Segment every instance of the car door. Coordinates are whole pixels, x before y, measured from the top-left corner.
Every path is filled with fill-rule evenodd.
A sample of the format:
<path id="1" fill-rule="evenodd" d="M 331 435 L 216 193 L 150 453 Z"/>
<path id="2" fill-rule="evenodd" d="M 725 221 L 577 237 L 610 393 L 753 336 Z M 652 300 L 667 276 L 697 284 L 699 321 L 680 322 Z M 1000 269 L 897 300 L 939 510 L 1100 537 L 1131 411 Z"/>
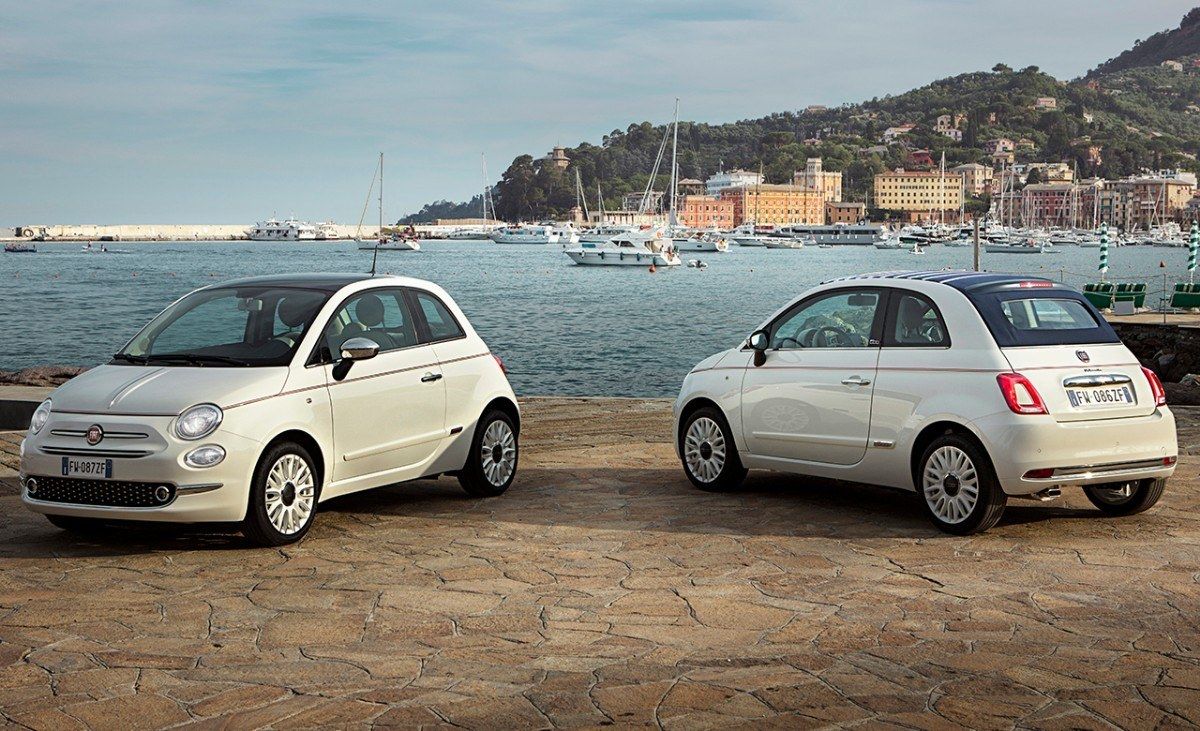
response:
<path id="1" fill-rule="evenodd" d="M 769 343 L 762 366 L 747 365 L 743 381 L 741 411 L 743 432 L 749 453 L 781 459 L 839 465 L 854 465 L 865 456 L 869 434 L 873 386 L 877 368 L 885 291 L 880 289 L 855 287 L 822 292 L 801 302 L 768 325 Z"/>
<path id="2" fill-rule="evenodd" d="M 453 433 L 459 433 L 478 418 L 484 404 L 479 401 L 479 387 L 484 373 L 480 359 L 488 357 L 488 350 L 478 337 L 467 337 L 466 331 L 450 306 L 438 295 L 428 290 L 413 288 L 408 290 L 410 308 L 416 313 L 419 332 L 423 341 L 429 342 L 438 359 L 444 379 L 447 403 L 446 410 L 446 428 Z"/>
<path id="3" fill-rule="evenodd" d="M 417 477 L 446 435 L 445 425 L 445 386 L 436 357 L 428 343 L 422 342 L 403 288 L 371 289 L 349 296 L 326 325 L 322 344 L 332 356 L 326 365 L 333 419 L 335 462 L 331 469 L 334 482 L 342 483 L 336 493 Z M 353 362 L 344 374 L 337 364 L 342 343 L 352 338 L 366 338 L 380 345 L 376 357 Z"/>

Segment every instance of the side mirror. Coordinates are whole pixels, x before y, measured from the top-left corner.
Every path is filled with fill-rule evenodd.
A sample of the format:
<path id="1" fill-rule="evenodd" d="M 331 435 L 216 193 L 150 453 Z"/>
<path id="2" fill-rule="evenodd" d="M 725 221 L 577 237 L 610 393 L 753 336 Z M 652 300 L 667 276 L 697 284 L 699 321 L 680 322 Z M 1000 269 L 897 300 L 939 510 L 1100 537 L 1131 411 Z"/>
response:
<path id="1" fill-rule="evenodd" d="M 367 338 L 357 337 L 346 340 L 342 345 L 340 351 L 340 360 L 333 365 L 332 374 L 335 380 L 340 381 L 345 378 L 354 362 L 373 358 L 379 353 L 379 344 Z"/>
<path id="2" fill-rule="evenodd" d="M 342 359 L 351 361 L 366 360 L 373 358 L 379 353 L 379 344 L 374 341 L 367 338 L 357 337 L 348 339 L 342 344 L 340 354 Z"/>
<path id="3" fill-rule="evenodd" d="M 747 340 L 748 344 L 754 352 L 754 363 L 755 367 L 763 365 L 766 360 L 766 350 L 768 349 L 770 342 L 769 334 L 764 330 L 758 330 L 751 334 Z"/>

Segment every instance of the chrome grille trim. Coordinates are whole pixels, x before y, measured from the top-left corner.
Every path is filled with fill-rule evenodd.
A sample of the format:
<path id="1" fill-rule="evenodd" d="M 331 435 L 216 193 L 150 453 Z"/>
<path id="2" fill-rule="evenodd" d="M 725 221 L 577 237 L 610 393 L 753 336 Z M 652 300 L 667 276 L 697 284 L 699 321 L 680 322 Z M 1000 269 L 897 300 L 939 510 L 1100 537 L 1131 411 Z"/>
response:
<path id="1" fill-rule="evenodd" d="M 148 456 L 152 454 L 152 450 L 132 450 L 77 447 L 64 447 L 45 446 L 38 448 L 42 453 L 60 456 L 111 457 L 124 458 L 139 458 Z"/>
<path id="2" fill-rule="evenodd" d="M 145 439 L 149 438 L 149 434 L 144 432 L 108 431 L 104 431 L 104 439 Z M 50 434 L 56 436 L 86 438 L 87 430 L 65 429 L 51 429 Z"/>

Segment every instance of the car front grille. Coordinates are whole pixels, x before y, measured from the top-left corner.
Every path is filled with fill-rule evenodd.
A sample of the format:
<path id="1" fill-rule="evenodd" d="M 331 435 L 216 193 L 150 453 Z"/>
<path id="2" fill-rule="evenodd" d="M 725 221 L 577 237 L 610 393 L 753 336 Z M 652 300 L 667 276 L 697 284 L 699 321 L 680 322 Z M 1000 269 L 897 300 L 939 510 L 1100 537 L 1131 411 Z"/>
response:
<path id="1" fill-rule="evenodd" d="M 176 492 L 175 486 L 162 483 L 152 483 L 32 476 L 26 479 L 25 487 L 31 499 L 47 502 L 97 506 L 143 508 L 161 507 L 167 505 L 175 498 Z"/>

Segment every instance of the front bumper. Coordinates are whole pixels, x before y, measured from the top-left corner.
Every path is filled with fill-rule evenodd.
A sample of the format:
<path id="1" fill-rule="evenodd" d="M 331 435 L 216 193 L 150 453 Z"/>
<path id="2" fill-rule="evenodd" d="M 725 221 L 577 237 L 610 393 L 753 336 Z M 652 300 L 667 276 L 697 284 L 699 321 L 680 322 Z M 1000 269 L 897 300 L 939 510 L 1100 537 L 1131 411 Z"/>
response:
<path id="1" fill-rule="evenodd" d="M 218 429 L 216 433 L 196 442 L 186 442 L 169 435 L 170 417 L 124 417 L 120 428 L 128 432 L 142 432 L 148 437 L 103 446 L 121 447 L 107 452 L 90 450 L 80 437 L 62 435 L 101 421 L 112 423 L 113 417 L 64 414 L 54 415 L 39 434 L 27 437 L 22 445 L 20 471 L 22 501 L 31 510 L 39 513 L 118 520 L 173 522 L 233 522 L 243 520 L 247 506 L 248 487 L 259 453 L 259 445 L 254 441 Z M 168 486 L 171 494 L 168 501 L 161 505 L 130 507 L 44 500 L 28 493 L 29 478 L 53 481 L 63 478 L 63 459 L 68 456 L 112 458 L 112 479 L 86 481 L 97 489 L 83 491 L 92 494 L 122 489 L 121 483 L 142 483 Z M 219 464 L 205 469 L 185 465 L 184 456 L 201 445 L 218 444 L 226 450 L 226 456 Z"/>
<path id="2" fill-rule="evenodd" d="M 972 423 L 983 440 L 1004 492 L 1010 495 L 1028 495 L 1053 487 L 1077 486 L 1170 477 L 1174 472 L 1178 448 L 1173 414 L 1165 406 L 1146 416 L 1120 419 L 1059 423 L 1050 416 L 1033 416 L 998 413 Z"/>

